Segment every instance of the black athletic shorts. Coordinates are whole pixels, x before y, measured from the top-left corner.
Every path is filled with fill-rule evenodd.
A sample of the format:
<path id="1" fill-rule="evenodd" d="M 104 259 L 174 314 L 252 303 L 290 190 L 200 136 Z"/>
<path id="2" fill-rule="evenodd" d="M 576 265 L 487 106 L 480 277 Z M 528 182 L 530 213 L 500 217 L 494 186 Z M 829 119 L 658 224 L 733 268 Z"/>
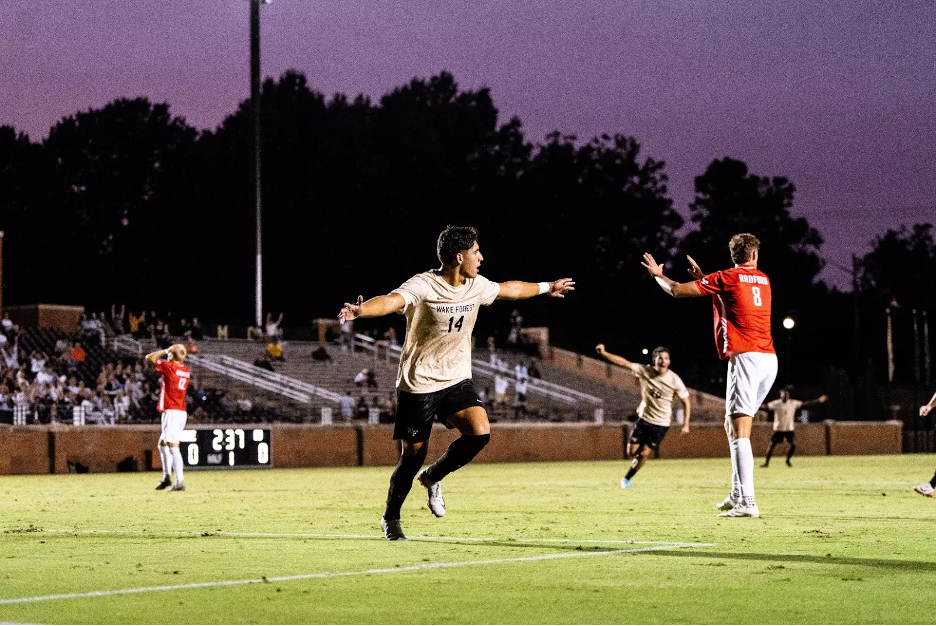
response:
<path id="1" fill-rule="evenodd" d="M 640 444 L 649 446 L 655 453 L 658 453 L 658 449 L 665 436 L 668 431 L 669 427 L 656 425 L 647 422 L 641 419 L 637 419 L 629 440 L 629 444 Z"/>
<path id="2" fill-rule="evenodd" d="M 774 431 L 770 442 L 777 444 L 782 443 L 786 440 L 791 444 L 795 443 L 795 431 Z"/>
<path id="3" fill-rule="evenodd" d="M 476 392 L 471 379 L 467 379 L 441 390 L 428 393 L 413 393 L 397 390 L 397 410 L 393 438 L 413 442 L 421 442 L 429 439 L 434 418 L 451 430 L 454 426 L 447 421 L 453 414 L 470 407 L 483 407 L 483 403 Z"/>

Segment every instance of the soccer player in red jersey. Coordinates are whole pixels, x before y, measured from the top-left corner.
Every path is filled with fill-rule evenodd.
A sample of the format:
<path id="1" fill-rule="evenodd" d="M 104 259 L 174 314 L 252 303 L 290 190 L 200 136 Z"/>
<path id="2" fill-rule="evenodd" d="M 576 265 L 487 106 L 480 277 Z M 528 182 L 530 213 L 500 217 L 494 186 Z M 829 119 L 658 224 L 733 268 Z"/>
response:
<path id="1" fill-rule="evenodd" d="M 705 275 L 691 257 L 687 257 L 691 266 L 689 271 L 695 281 L 679 284 L 663 275 L 663 266 L 658 265 L 650 254 L 644 254 L 643 265 L 666 293 L 676 298 L 713 295 L 716 348 L 720 359 L 728 361 L 725 427 L 730 444 L 732 465 L 732 486 L 730 494 L 717 508 L 726 511 L 720 517 L 759 517 L 759 511 L 755 501 L 753 474 L 754 463 L 750 440 L 753 417 L 763 402 L 775 380 L 777 372 L 777 360 L 771 335 L 771 287 L 768 277 L 757 269 L 760 242 L 753 234 L 741 233 L 733 236 L 729 243 L 729 251 L 734 264 L 733 268 Z"/>
<path id="2" fill-rule="evenodd" d="M 187 420 L 185 400 L 186 391 L 191 376 L 190 369 L 183 363 L 188 353 L 183 344 L 175 344 L 164 350 L 160 350 L 146 355 L 146 360 L 153 364 L 156 370 L 161 374 L 159 403 L 157 408 L 162 414 L 162 430 L 158 446 L 162 462 L 163 478 L 155 489 L 160 490 L 170 487 L 169 491 L 184 491 L 183 461 L 180 449 L 180 437 Z M 175 472 L 175 483 L 173 486 L 170 479 L 170 468 Z"/>

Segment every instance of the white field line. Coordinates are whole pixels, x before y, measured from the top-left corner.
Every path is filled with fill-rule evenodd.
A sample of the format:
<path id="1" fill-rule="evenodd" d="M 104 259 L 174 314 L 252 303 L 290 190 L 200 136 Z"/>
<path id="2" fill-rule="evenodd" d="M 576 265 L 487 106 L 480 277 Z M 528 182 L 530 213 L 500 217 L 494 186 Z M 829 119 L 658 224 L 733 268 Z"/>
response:
<path id="1" fill-rule="evenodd" d="M 513 563 L 615 555 L 627 553 L 636 553 L 692 547 L 706 547 L 714 544 L 692 543 L 682 543 L 630 549 L 624 549 L 585 553 L 580 552 L 459 562 L 440 562 L 400 567 L 344 572 L 322 572 L 298 575 L 223 581 L 217 581 L 171 585 L 73 593 L 17 598 L 0 599 L 0 605 L 6 605 L 71 599 L 109 596 L 215 587 L 270 583 L 304 580 L 388 574 L 483 565 L 495 565 Z"/>
<path id="2" fill-rule="evenodd" d="M 36 533 L 79 534 L 115 534 L 165 536 L 214 536 L 266 538 L 316 538 L 339 539 L 363 539 L 384 540 L 384 535 L 301 533 L 277 533 L 210 531 L 152 531 L 133 529 L 122 530 L 104 529 L 37 529 L 27 532 Z M 598 544 L 612 544 L 678 546 L 697 545 L 681 542 L 638 541 L 634 539 L 620 540 L 554 538 L 556 539 L 513 537 L 504 538 L 486 537 L 461 537 L 409 535 L 409 540 L 438 541 L 544 543 L 558 543 L 575 544 L 579 543 Z M 700 546 L 708 546 L 713 544 L 696 544 Z"/>

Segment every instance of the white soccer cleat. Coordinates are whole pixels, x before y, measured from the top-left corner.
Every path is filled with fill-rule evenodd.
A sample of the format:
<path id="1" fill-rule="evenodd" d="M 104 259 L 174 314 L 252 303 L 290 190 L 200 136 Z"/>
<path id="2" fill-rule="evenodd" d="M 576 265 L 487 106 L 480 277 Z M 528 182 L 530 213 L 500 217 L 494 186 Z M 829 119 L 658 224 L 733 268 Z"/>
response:
<path id="1" fill-rule="evenodd" d="M 719 514 L 718 517 L 759 517 L 759 510 L 756 504 L 749 506 L 745 506 L 739 503 L 730 510 Z"/>
<path id="2" fill-rule="evenodd" d="M 716 505 L 716 509 L 724 511 L 728 511 L 734 508 L 740 501 L 729 494 L 722 502 Z"/>
<path id="3" fill-rule="evenodd" d="M 428 480 L 425 475 L 426 470 L 421 470 L 416 479 L 427 489 L 427 504 L 431 512 L 437 517 L 443 517 L 446 512 L 446 506 L 441 491 L 441 482 L 433 482 Z"/>
<path id="4" fill-rule="evenodd" d="M 914 491 L 924 496 L 929 497 L 934 497 L 934 488 L 928 483 L 923 483 L 919 485 L 914 487 Z"/>

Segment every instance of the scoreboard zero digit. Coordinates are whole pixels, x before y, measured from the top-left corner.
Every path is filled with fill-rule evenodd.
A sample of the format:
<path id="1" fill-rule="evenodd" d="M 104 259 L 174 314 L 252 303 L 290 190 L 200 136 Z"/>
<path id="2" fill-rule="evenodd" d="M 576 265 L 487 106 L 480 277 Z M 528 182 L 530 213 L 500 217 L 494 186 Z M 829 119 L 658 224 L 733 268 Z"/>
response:
<path id="1" fill-rule="evenodd" d="M 186 469 L 261 469 L 273 467 L 273 462 L 270 429 L 220 427 L 216 428 L 201 428 L 184 430 L 180 438 L 180 448 Z"/>

